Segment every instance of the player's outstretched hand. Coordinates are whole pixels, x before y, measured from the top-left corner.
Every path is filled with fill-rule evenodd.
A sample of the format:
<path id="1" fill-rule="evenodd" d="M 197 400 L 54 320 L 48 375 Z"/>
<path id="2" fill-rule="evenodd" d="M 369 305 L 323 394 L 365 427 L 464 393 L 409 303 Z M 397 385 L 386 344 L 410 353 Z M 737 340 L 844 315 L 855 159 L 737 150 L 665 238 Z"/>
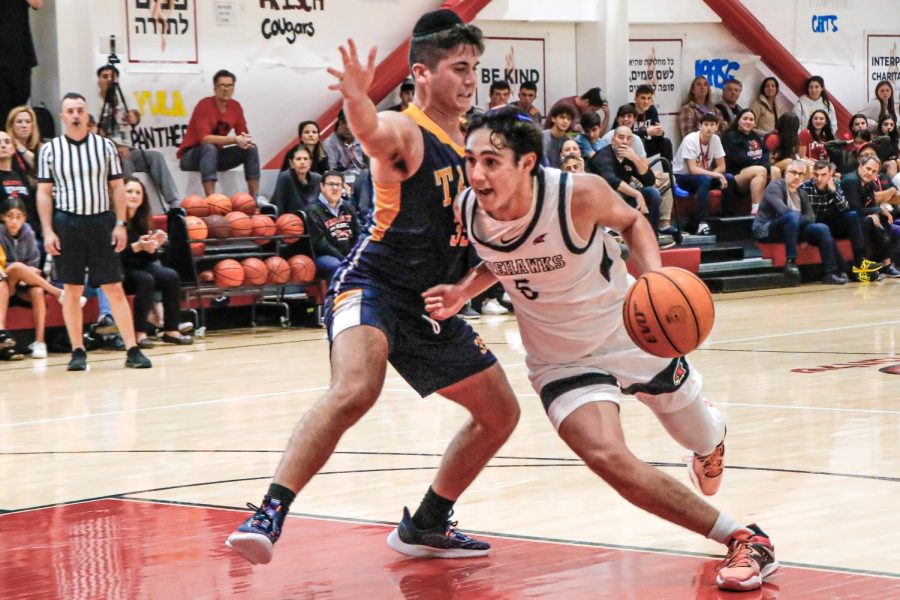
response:
<path id="1" fill-rule="evenodd" d="M 340 46 L 339 51 L 341 55 L 343 70 L 341 71 L 330 67 L 326 70 L 339 81 L 329 86 L 330 90 L 339 91 L 346 100 L 360 100 L 366 96 L 374 78 L 376 49 L 374 45 L 369 51 L 367 65 L 361 64 L 354 41 L 348 38 L 347 47 Z"/>
<path id="2" fill-rule="evenodd" d="M 460 286 L 441 284 L 428 289 L 422 293 L 426 310 L 430 318 L 440 321 L 445 320 L 457 314 L 465 303 L 466 299 L 462 293 Z"/>

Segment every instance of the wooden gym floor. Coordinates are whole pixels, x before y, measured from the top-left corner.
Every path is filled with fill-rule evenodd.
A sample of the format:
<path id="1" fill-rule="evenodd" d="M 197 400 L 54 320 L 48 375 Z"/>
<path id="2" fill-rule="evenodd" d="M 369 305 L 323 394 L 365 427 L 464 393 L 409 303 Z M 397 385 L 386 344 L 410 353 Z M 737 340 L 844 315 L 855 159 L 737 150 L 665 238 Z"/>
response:
<path id="1" fill-rule="evenodd" d="M 331 461 L 298 498 L 270 566 L 252 567 L 226 550 L 223 539 L 245 518 L 244 501 L 259 502 L 295 422 L 326 388 L 329 376 L 325 332 L 314 329 L 261 329 L 212 334 L 189 348 L 164 347 L 149 352 L 156 366 L 148 371 L 125 370 L 123 353 L 91 353 L 88 373 L 66 373 L 66 356 L 0 364 L 0 550 L 0 598 L 485 598 L 900 598 L 897 538 L 900 520 L 900 280 L 866 285 L 820 286 L 716 296 L 717 320 L 711 339 L 690 357 L 705 378 L 705 395 L 727 415 L 729 427 L 726 481 L 713 503 L 742 522 L 758 522 L 772 537 L 783 569 L 760 591 L 735 595 L 715 590 L 713 569 L 722 547 L 631 507 L 582 466 L 556 436 L 526 378 L 522 349 L 514 317 L 484 317 L 474 325 L 504 366 L 523 405 L 520 427 L 457 505 L 461 528 L 489 536 L 496 546 L 491 558 L 454 561 L 410 560 L 390 551 L 383 540 L 405 505 L 415 507 L 431 480 L 441 453 L 464 416 L 463 410 L 436 396 L 422 400 L 391 370 L 377 406 L 344 437 Z M 628 400 L 622 406 L 623 427 L 633 451 L 688 483 L 682 449 L 669 439 L 646 407 Z"/>

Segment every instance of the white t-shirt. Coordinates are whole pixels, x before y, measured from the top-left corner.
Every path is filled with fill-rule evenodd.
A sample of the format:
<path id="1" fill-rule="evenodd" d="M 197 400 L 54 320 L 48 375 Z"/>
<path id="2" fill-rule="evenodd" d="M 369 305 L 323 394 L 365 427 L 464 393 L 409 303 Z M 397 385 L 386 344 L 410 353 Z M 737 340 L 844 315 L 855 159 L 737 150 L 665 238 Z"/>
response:
<path id="1" fill-rule="evenodd" d="M 700 131 L 686 135 L 673 158 L 673 173 L 683 175 L 690 174 L 685 161 L 689 159 L 696 161 L 701 168 L 712 171 L 715 166 L 715 159 L 726 156 L 718 134 L 713 135 L 709 144 L 704 146 L 700 141 Z"/>

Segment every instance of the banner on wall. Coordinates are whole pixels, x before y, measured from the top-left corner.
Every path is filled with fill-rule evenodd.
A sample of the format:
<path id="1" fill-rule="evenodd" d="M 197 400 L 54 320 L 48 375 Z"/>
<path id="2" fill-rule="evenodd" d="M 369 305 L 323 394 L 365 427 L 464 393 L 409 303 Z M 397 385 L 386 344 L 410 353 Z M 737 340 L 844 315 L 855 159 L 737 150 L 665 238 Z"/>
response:
<path id="1" fill-rule="evenodd" d="M 477 84 L 474 104 L 485 109 L 489 101 L 489 89 L 493 81 L 504 80 L 508 82 L 511 88 L 510 101 L 516 101 L 518 97 L 518 89 L 521 82 L 532 81 L 537 85 L 537 94 L 535 105 L 543 113 L 547 110 L 545 83 L 545 39 L 535 38 L 484 37 L 485 50 L 481 57 L 477 70 Z"/>
<path id="2" fill-rule="evenodd" d="M 335 65 L 325 57 L 333 56 L 338 45 L 346 42 L 348 31 L 365 31 L 350 24 L 360 16 L 351 14 L 332 3 L 326 4 L 324 0 L 259 0 L 241 6 L 240 27 L 244 29 L 244 41 L 248 63 L 257 66 L 282 66 L 290 68 L 319 68 Z M 358 50 L 364 59 L 368 47 L 361 43 Z"/>
<path id="3" fill-rule="evenodd" d="M 895 106 L 900 100 L 900 34 L 866 34 L 867 59 L 866 80 L 867 100 L 874 99 L 875 88 L 879 81 L 886 80 L 892 83 L 895 94 Z"/>
<path id="4" fill-rule="evenodd" d="M 863 14 L 854 9 L 852 0 L 801 0 L 796 3 L 796 10 L 794 44 L 796 58 L 804 63 L 853 66 L 854 49 L 858 47 L 858 33 L 861 28 L 858 20 Z"/>
<path id="5" fill-rule="evenodd" d="M 196 0 L 125 0 L 126 11 L 127 59 L 129 63 L 169 63 L 198 64 L 198 46 Z"/>
<path id="6" fill-rule="evenodd" d="M 648 84 L 654 87 L 654 104 L 660 114 L 676 114 L 683 103 L 681 68 L 682 62 L 682 39 L 630 39 L 629 44 L 629 99 L 633 98 L 634 92 L 639 85 Z"/>
<path id="7" fill-rule="evenodd" d="M 688 59 L 694 65 L 690 72 L 690 79 L 685 78 L 685 92 L 682 103 L 687 96 L 687 87 L 693 78 L 703 75 L 708 80 L 714 96 L 723 89 L 726 82 L 735 78 L 742 82 L 745 92 L 752 91 L 750 82 L 758 79 L 760 56 L 727 52 L 716 52 L 698 49 L 693 51 Z"/>

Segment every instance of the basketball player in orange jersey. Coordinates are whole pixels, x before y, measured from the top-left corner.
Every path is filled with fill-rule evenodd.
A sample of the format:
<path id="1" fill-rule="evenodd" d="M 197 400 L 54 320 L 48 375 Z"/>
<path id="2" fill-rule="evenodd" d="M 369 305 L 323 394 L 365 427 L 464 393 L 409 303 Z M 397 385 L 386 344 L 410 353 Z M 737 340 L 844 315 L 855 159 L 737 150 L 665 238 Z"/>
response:
<path id="1" fill-rule="evenodd" d="M 373 225 L 359 240 L 334 276 L 326 305 L 326 319 L 331 347 L 332 380 L 329 390 L 296 427 L 261 506 L 226 542 L 250 563 L 269 563 L 291 501 L 328 460 L 343 433 L 366 413 L 381 393 L 388 361 L 420 395 L 439 394 L 465 407 L 472 414 L 447 448 L 436 477 L 415 514 L 405 509 L 401 523 L 387 538 L 391 548 L 411 556 L 464 557 L 487 555 L 490 545 L 459 532 L 451 520 L 453 504 L 513 431 L 520 413 L 516 399 L 499 364 L 470 326 L 455 315 L 441 323 L 428 319 L 421 293 L 435 284 L 456 281 L 467 269 L 468 242 L 454 218 L 453 197 L 464 188 L 463 140 L 459 119 L 470 107 L 476 83 L 475 68 L 483 48 L 480 29 L 464 24 L 453 11 L 439 10 L 425 14 L 415 25 L 410 48 L 410 65 L 416 89 L 415 102 L 402 112 L 378 112 L 367 94 L 375 73 L 375 49 L 370 50 L 367 63 L 360 63 L 354 42 L 340 48 L 344 70 L 328 69 L 338 81 L 330 88 L 341 92 L 348 123 L 370 159 L 375 193 Z"/>
<path id="2" fill-rule="evenodd" d="M 625 332 L 622 316 L 624 295 L 633 281 L 627 272 L 617 242 L 602 229 L 607 226 L 622 234 L 641 273 L 661 267 L 656 237 L 646 218 L 622 201 L 600 177 L 541 168 L 542 134 L 529 117 L 511 107 L 478 116 L 470 123 L 466 149 L 467 174 L 471 187 L 459 195 L 455 201 L 470 240 L 483 262 L 454 285 L 441 284 L 423 293 L 430 316 L 438 320 L 452 316 L 468 300 L 499 280 L 512 300 L 526 353 L 529 377 L 559 435 L 589 467 L 631 503 L 662 518 L 729 546 L 716 581 L 721 588 L 743 590 L 760 588 L 762 579 L 779 568 L 770 539 L 756 525 L 741 527 L 664 472 L 639 460 L 626 446 L 620 422 L 618 404 L 621 394 L 633 395 L 651 409 L 675 441 L 694 452 L 688 473 L 701 492 L 709 496 L 717 492 L 723 474 L 725 425 L 718 412 L 707 405 L 701 396 L 702 378 L 683 357 L 672 360 L 653 356 L 638 348 Z"/>

